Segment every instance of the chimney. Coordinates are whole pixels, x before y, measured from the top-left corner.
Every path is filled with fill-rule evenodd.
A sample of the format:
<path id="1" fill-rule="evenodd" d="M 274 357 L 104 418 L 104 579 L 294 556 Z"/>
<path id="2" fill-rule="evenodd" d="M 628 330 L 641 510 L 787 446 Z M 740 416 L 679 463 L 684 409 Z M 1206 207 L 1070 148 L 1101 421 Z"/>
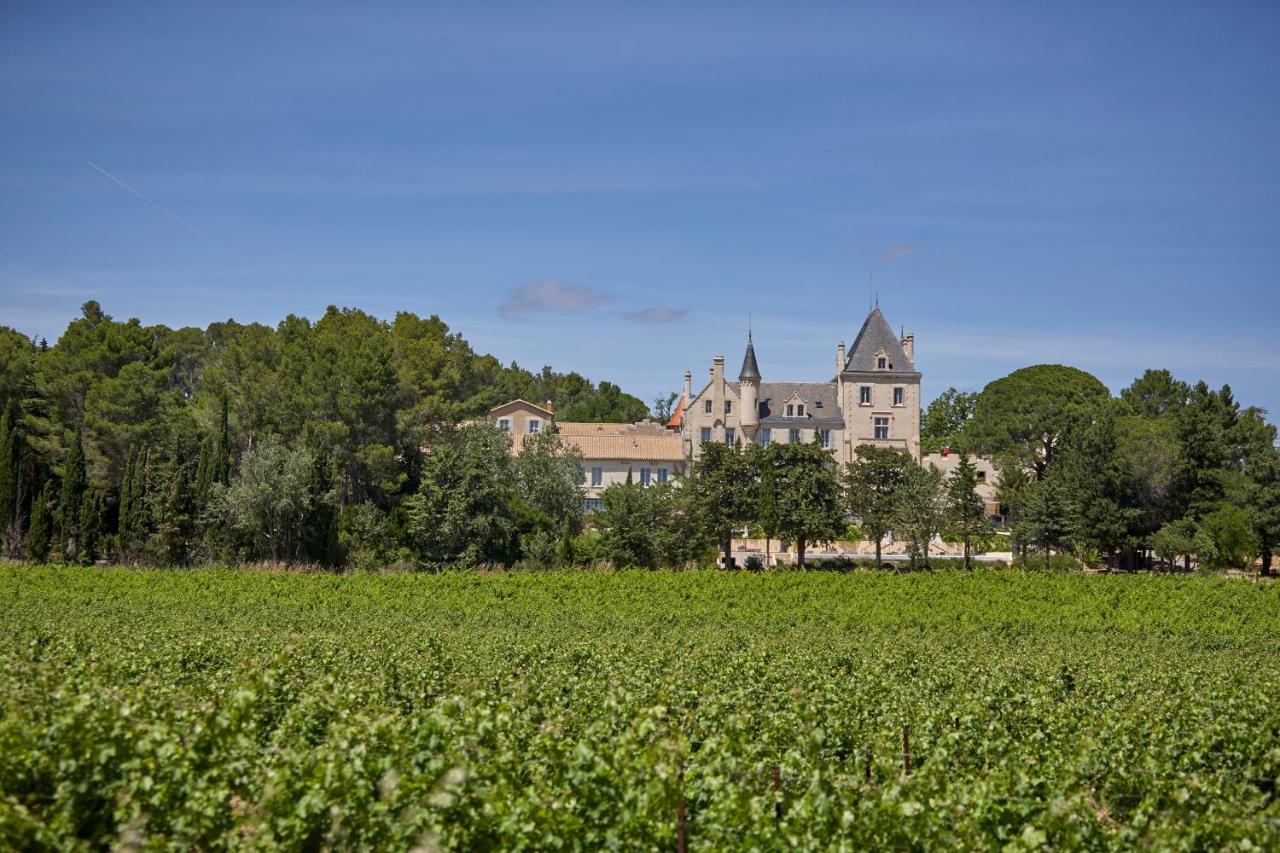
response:
<path id="1" fill-rule="evenodd" d="M 554 413 L 554 404 L 552 400 L 548 399 L 545 406 L 546 410 L 550 412 Z"/>
<path id="2" fill-rule="evenodd" d="M 902 337 L 901 344 L 907 359 L 914 364 L 914 334 L 907 334 Z"/>
<path id="3" fill-rule="evenodd" d="M 838 344 L 836 352 L 836 374 L 838 377 L 843 370 L 846 362 L 845 344 L 842 340 Z"/>
<path id="4" fill-rule="evenodd" d="M 713 358 L 713 363 L 710 369 L 711 382 L 716 385 L 723 381 L 725 360 L 723 355 L 718 355 Z"/>
<path id="5" fill-rule="evenodd" d="M 691 401 L 692 379 L 692 375 L 691 371 L 686 370 L 684 377 L 684 399 L 687 405 Z"/>

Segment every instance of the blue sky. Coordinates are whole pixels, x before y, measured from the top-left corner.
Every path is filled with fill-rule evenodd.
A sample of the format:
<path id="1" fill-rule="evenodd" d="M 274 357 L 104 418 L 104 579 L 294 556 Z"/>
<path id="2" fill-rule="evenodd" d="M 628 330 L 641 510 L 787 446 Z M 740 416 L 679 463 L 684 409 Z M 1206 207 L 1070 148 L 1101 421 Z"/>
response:
<path id="1" fill-rule="evenodd" d="M 357 306 L 389 319 L 398 310 L 440 315 L 479 349 L 536 369 L 544 363 L 614 381 L 646 399 L 678 387 L 686 367 L 700 380 L 717 352 L 736 370 L 750 313 L 766 380 L 829 379 L 836 341 L 854 336 L 875 290 L 891 323 L 915 332 L 927 399 L 950 385 L 972 389 L 1027 363 L 1065 362 L 1091 371 L 1117 390 L 1148 366 L 1235 387 L 1240 399 L 1280 412 L 1280 156 L 1280 3 L 849 4 L 355 4 L 74 4 L 6 2 L 0 11 L 0 322 L 53 340 L 88 297 L 119 318 L 197 326 L 228 317 L 274 323 L 289 312 L 317 317 L 328 304 Z"/>

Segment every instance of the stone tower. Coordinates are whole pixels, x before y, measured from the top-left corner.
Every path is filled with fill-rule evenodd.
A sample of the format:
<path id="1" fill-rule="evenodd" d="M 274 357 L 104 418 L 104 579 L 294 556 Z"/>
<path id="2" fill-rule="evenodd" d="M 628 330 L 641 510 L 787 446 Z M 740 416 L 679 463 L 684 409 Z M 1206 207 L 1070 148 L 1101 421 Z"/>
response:
<path id="1" fill-rule="evenodd" d="M 920 394 L 921 374 L 914 365 L 914 335 L 894 335 L 878 305 L 869 313 L 851 347 L 836 380 L 844 422 L 842 455 L 847 461 L 855 458 L 857 446 L 868 444 L 902 450 L 918 460 L 920 456 Z"/>

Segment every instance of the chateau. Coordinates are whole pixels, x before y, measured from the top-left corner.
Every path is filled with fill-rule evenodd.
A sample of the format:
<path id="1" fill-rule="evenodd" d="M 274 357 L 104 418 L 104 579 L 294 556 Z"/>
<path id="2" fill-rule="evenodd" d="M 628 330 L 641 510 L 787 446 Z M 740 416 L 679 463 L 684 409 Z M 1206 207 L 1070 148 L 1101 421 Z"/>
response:
<path id="1" fill-rule="evenodd" d="M 836 346 L 833 379 L 823 382 L 764 381 L 750 331 L 742 364 L 735 382 L 725 378 L 725 357 L 717 355 L 712 361 L 708 383 L 694 396 L 690 371 L 684 374 L 684 392 L 668 426 L 680 433 L 683 453 L 688 458 L 697 459 L 705 442 L 781 443 L 818 442 L 833 451 L 837 463 L 851 462 L 861 444 L 896 448 L 920 460 L 921 374 L 914 365 L 914 335 L 895 335 L 878 306 L 870 311 L 847 353 L 843 340 Z"/>
<path id="2" fill-rule="evenodd" d="M 874 445 L 903 451 L 921 463 L 949 474 L 959 460 L 947 451 L 921 457 L 921 372 L 916 369 L 914 335 L 895 335 L 878 306 L 871 310 L 847 351 L 843 341 L 836 346 L 833 378 L 827 381 L 764 381 L 750 330 L 738 379 L 726 379 L 724 355 L 713 357 L 707 384 L 694 395 L 691 371 L 684 374 L 684 389 L 666 425 L 647 420 L 634 424 L 578 423 L 555 420 L 553 404 L 539 405 L 518 399 L 491 409 L 487 418 L 512 436 L 511 452 L 519 453 L 527 436 L 551 430 L 582 453 L 584 506 L 588 510 L 600 509 L 605 488 L 629 480 L 646 487 L 687 473 L 707 442 L 772 444 L 816 441 L 830 450 L 839 466 L 855 459 L 858 446 Z M 980 493 L 991 515 L 999 512 L 991 460 L 975 457 Z"/>

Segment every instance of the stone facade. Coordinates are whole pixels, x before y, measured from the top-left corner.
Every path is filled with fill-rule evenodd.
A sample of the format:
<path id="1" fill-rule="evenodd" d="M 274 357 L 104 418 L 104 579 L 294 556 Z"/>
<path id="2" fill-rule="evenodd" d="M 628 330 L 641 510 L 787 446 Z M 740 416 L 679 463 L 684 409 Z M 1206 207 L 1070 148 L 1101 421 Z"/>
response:
<path id="1" fill-rule="evenodd" d="M 847 354 L 843 341 L 837 346 L 834 377 L 826 382 L 765 382 L 759 368 L 751 334 L 737 381 L 726 379 L 724 356 L 713 358 L 708 382 L 695 396 L 690 372 L 686 372 L 684 392 L 670 426 L 679 430 L 684 454 L 696 460 L 705 441 L 753 442 L 758 444 L 821 441 L 842 465 L 855 457 L 857 447 L 869 444 L 897 448 L 920 460 L 921 373 L 914 367 L 914 336 L 895 336 L 878 306 L 869 313 Z"/>

